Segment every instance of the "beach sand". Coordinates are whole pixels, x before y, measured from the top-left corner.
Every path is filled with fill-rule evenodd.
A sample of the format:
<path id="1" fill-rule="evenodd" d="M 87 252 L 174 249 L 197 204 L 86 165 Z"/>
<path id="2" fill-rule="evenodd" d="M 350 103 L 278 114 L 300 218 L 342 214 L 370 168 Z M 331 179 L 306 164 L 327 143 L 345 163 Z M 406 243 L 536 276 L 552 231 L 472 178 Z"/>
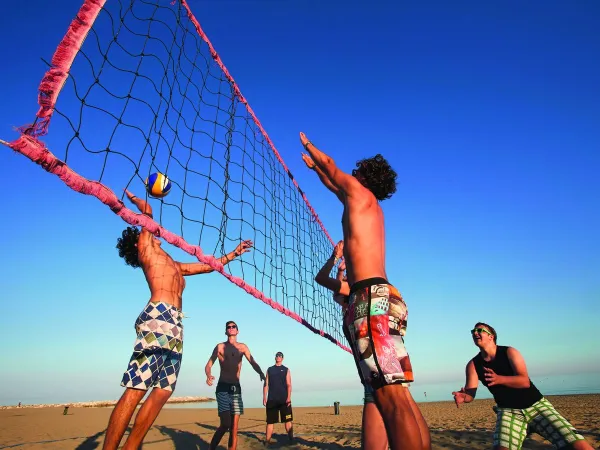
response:
<path id="1" fill-rule="evenodd" d="M 76 449 L 80 450 L 101 449 L 105 430 L 112 408 L 72 408 L 63 416 L 63 408 L 16 408 L 0 410 L 0 448 L 33 449 Z M 471 404 L 457 409 L 453 402 L 435 402 L 419 404 L 431 430 L 432 449 L 491 449 L 492 435 L 495 419 L 492 400 L 477 400 Z M 295 449 L 360 449 L 360 431 L 362 407 L 341 405 L 341 415 L 333 415 L 333 407 L 294 407 L 294 428 L 297 443 L 288 446 L 283 425 L 275 424 L 273 448 L 288 447 Z M 159 450 L 174 449 L 206 449 L 218 424 L 217 409 L 168 408 L 163 410 L 145 438 L 143 449 Z M 600 448 L 600 394 L 553 396 L 547 397 L 554 405 L 588 440 L 594 448 Z M 265 411 L 261 408 L 247 408 L 240 421 L 238 449 L 263 449 Z M 523 449 L 547 449 L 553 447 L 534 434 L 524 445 Z M 227 434 L 221 442 L 220 448 L 226 448 Z"/>

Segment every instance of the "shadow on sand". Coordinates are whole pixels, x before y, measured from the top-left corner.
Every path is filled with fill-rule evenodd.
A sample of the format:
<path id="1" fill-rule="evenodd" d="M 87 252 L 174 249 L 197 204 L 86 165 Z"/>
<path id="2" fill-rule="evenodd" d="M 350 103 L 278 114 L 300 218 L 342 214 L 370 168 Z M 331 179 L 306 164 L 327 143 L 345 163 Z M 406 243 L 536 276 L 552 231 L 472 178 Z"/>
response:
<path id="1" fill-rule="evenodd" d="M 333 450 L 347 449 L 348 450 L 357 448 L 352 446 L 346 446 L 336 443 L 320 442 L 307 439 L 303 436 L 295 436 L 293 443 L 288 442 L 287 434 L 273 434 L 273 442 L 267 447 L 264 446 L 264 433 L 258 433 L 247 431 L 239 430 L 238 435 L 248 440 L 244 444 L 244 448 L 258 449 L 262 449 L 295 448 L 299 445 L 309 447 L 312 449 Z M 195 424 L 209 430 L 215 431 L 218 427 L 199 423 Z M 329 427 L 332 433 L 337 433 L 338 429 L 333 427 Z M 221 445 L 227 440 L 228 434 L 224 435 Z M 240 444 L 238 441 L 238 448 L 240 448 Z M 202 446 L 202 450 L 206 449 Z"/>

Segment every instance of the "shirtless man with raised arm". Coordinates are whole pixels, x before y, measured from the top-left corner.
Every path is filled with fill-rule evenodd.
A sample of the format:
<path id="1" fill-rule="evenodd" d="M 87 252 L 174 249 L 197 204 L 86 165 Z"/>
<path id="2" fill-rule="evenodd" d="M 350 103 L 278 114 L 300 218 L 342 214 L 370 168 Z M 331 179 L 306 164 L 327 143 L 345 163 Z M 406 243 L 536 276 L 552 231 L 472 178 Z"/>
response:
<path id="1" fill-rule="evenodd" d="M 142 267 L 151 295 L 149 301 L 135 322 L 137 337 L 129 365 L 123 376 L 121 384 L 126 389 L 114 409 L 110 417 L 103 448 L 107 450 L 117 449 L 132 416 L 137 406 L 148 390 L 152 391 L 137 414 L 133 427 L 122 449 L 138 449 L 146 434 L 175 388 L 181 364 L 183 346 L 182 295 L 185 285 L 184 276 L 208 273 L 214 271 L 209 265 L 201 263 L 183 263 L 174 261 L 161 247 L 161 241 L 145 228 L 140 231 L 134 227 L 128 227 L 118 240 L 117 248 L 127 264 L 135 268 Z M 226 264 L 248 251 L 252 246 L 252 241 L 243 241 L 231 252 L 218 259 L 222 264 Z M 126 191 L 127 198 L 144 214 L 152 218 L 152 208 L 146 201 Z"/>
<path id="2" fill-rule="evenodd" d="M 261 381 L 265 381 L 265 376 L 259 365 L 253 358 L 247 345 L 237 341 L 238 327 L 234 321 L 228 321 L 225 326 L 225 333 L 227 337 L 227 341 L 217 344 L 212 353 L 205 367 L 207 385 L 212 386 L 215 378 L 210 372 L 214 363 L 218 358 L 220 366 L 220 374 L 216 389 L 216 393 L 220 423 L 211 441 L 209 449 L 216 449 L 224 434 L 229 430 L 228 450 L 235 450 L 237 446 L 237 435 L 240 415 L 243 414 L 243 402 L 241 392 L 241 387 L 239 382 L 242 365 L 242 357 L 246 358 L 253 368 L 259 375 Z"/>
<path id="3" fill-rule="evenodd" d="M 349 304 L 344 317 L 344 330 L 352 348 L 361 381 L 373 388 L 375 401 L 385 424 L 389 444 L 392 450 L 405 449 L 429 449 L 431 445 L 428 426 L 405 384 L 414 381 L 411 364 L 403 341 L 407 320 L 407 307 L 399 292 L 388 282 L 385 267 L 385 236 L 383 212 L 378 202 L 389 198 L 396 190 L 396 173 L 381 155 L 358 161 L 351 175 L 339 169 L 332 158 L 315 147 L 304 134 L 300 133 L 301 142 L 308 154 L 302 154 L 307 167 L 315 171 L 321 181 L 344 205 L 342 220 L 344 239 L 344 255 L 350 292 Z"/>

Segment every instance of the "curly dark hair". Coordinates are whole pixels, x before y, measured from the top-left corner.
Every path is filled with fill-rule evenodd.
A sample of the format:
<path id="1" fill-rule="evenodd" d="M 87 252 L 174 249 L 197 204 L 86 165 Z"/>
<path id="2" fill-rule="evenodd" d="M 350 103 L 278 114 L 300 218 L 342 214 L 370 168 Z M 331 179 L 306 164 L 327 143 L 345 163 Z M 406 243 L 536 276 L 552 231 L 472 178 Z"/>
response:
<path id="1" fill-rule="evenodd" d="M 140 233 L 139 229 L 135 227 L 127 227 L 122 233 L 122 237 L 118 238 L 116 247 L 119 251 L 119 256 L 125 259 L 126 264 L 136 268 L 141 266 L 138 258 L 138 249 L 136 245 L 138 241 Z"/>
<path id="2" fill-rule="evenodd" d="M 396 191 L 396 183 L 397 173 L 391 167 L 385 158 L 380 153 L 373 157 L 361 160 L 356 163 L 357 168 L 352 170 L 352 175 L 358 178 L 361 183 L 374 194 L 377 199 L 381 201 L 390 198 Z"/>

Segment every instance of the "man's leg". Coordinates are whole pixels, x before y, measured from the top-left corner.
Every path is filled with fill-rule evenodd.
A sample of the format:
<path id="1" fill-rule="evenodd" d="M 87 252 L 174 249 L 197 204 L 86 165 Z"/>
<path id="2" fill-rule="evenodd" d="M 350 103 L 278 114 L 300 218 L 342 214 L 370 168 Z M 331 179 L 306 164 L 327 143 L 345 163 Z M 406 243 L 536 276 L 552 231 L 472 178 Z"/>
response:
<path id="1" fill-rule="evenodd" d="M 362 421 L 362 444 L 361 448 L 364 450 L 388 450 L 388 441 L 385 426 L 380 412 L 374 402 L 365 402 L 363 410 Z"/>
<path id="2" fill-rule="evenodd" d="M 415 411 L 418 411 L 418 407 L 415 403 L 408 389 L 399 384 L 384 386 L 376 390 L 374 394 L 377 406 L 383 419 L 387 432 L 389 444 L 392 450 L 399 450 L 406 449 L 410 450 L 419 449 L 430 449 L 429 430 L 421 414 L 415 415 Z"/>
<path id="3" fill-rule="evenodd" d="M 220 424 L 214 434 L 209 447 L 209 450 L 215 450 L 219 444 L 223 436 L 231 427 L 232 419 L 231 411 L 230 410 L 219 412 Z"/>
<path id="4" fill-rule="evenodd" d="M 574 450 L 593 450 L 593 448 L 585 439 L 581 434 L 577 433 L 576 429 L 561 415 L 547 399 L 543 398 L 525 411 L 536 415 L 531 422 L 531 428 L 558 448 L 570 448 Z"/>
<path id="5" fill-rule="evenodd" d="M 171 396 L 173 391 L 158 388 L 154 388 L 148 398 L 144 403 L 137 415 L 131 432 L 128 437 L 122 450 L 127 450 L 131 449 L 136 450 L 138 449 L 147 433 L 164 405 Z"/>
<path id="6" fill-rule="evenodd" d="M 494 450 L 508 450 L 521 449 L 527 434 L 528 426 L 527 420 L 522 410 L 506 408 L 497 408 L 497 415 L 496 426 L 493 438 L 493 446 Z"/>
<path id="7" fill-rule="evenodd" d="M 135 409 L 147 391 L 138 389 L 127 388 L 119 400 L 112 412 L 109 421 L 103 446 L 103 450 L 116 450 L 123 436 Z"/>
<path id="8" fill-rule="evenodd" d="M 430 450 L 431 446 L 430 431 L 425 419 L 422 414 L 418 406 L 412 397 L 408 388 L 404 388 L 407 390 L 411 400 L 410 402 L 411 408 L 419 426 L 419 431 L 421 436 L 422 446 L 423 450 Z"/>
<path id="9" fill-rule="evenodd" d="M 293 419 L 292 408 L 291 404 L 283 404 L 279 411 L 279 417 L 280 421 L 284 423 L 285 429 L 287 433 L 289 442 L 293 442 Z"/>
<path id="10" fill-rule="evenodd" d="M 265 444 L 270 444 L 270 442 L 272 435 L 274 426 L 275 425 L 271 423 L 267 423 L 266 428 Z"/>
<path id="11" fill-rule="evenodd" d="M 237 446 L 237 435 L 240 416 L 239 414 L 235 414 L 233 415 L 232 416 L 232 420 L 229 439 L 228 446 L 228 450 L 236 450 Z"/>
<path id="12" fill-rule="evenodd" d="M 278 408 L 274 406 L 273 402 L 267 402 L 266 409 L 266 426 L 265 445 L 269 445 L 271 443 L 271 439 L 275 423 L 278 422 L 279 415 Z"/>
<path id="13" fill-rule="evenodd" d="M 293 433 L 293 422 L 291 421 L 287 421 L 289 422 L 285 422 L 285 428 L 288 435 L 288 438 L 290 442 L 293 441 L 294 438 Z"/>

